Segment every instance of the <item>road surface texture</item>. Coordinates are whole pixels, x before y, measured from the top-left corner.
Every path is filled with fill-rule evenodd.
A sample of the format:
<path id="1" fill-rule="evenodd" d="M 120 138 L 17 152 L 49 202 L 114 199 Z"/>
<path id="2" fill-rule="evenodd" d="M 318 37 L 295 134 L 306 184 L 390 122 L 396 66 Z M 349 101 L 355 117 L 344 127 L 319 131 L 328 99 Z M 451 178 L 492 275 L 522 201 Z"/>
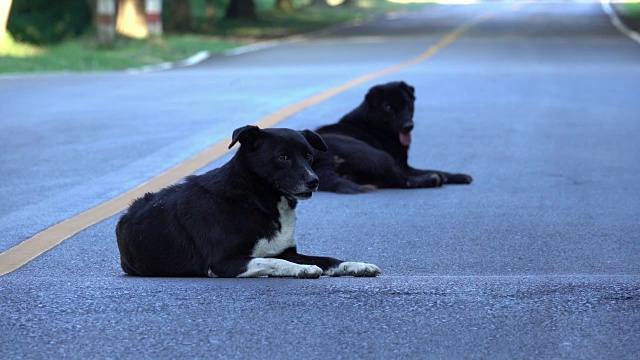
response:
<path id="1" fill-rule="evenodd" d="M 304 129 L 332 122 L 358 104 L 372 84 L 403 79 L 417 88 L 416 121 L 409 161 L 413 166 L 471 173 L 476 181 L 471 185 L 419 190 L 386 190 L 354 196 L 319 193 L 298 205 L 297 239 L 300 252 L 375 263 L 384 271 L 379 278 L 263 279 L 176 279 L 127 277 L 121 272 L 114 232 L 117 215 L 90 227 L 18 269 L 0 278 L 0 357 L 4 359 L 80 358 L 342 358 L 346 359 L 501 358 L 571 358 L 636 359 L 640 351 L 640 107 L 640 45 L 616 31 L 598 3 L 535 3 L 523 5 L 495 3 L 464 6 L 429 6 L 420 11 L 397 14 L 316 37 L 233 56 L 218 56 L 191 68 L 141 74 L 111 73 L 5 77 L 0 80 L 0 177 L 0 250 L 5 251 L 43 230 L 118 195 L 229 136 L 233 129 L 352 79 L 414 58 L 461 26 L 474 25 L 424 61 L 358 86 L 285 119 L 279 126 Z M 206 168 L 218 167 L 229 158 L 228 154 Z"/>

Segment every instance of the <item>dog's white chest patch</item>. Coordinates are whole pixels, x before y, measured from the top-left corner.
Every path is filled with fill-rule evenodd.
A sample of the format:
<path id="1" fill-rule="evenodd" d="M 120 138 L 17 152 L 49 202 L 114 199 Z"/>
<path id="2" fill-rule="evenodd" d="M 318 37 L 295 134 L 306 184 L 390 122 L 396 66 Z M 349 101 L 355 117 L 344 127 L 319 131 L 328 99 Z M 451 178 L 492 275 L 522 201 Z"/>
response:
<path id="1" fill-rule="evenodd" d="M 296 220 L 294 209 L 289 206 L 289 201 L 283 196 L 278 204 L 279 220 L 281 226 L 280 230 L 270 239 L 265 238 L 258 240 L 252 251 L 252 256 L 257 258 L 277 256 L 285 250 L 296 246 L 294 235 Z"/>

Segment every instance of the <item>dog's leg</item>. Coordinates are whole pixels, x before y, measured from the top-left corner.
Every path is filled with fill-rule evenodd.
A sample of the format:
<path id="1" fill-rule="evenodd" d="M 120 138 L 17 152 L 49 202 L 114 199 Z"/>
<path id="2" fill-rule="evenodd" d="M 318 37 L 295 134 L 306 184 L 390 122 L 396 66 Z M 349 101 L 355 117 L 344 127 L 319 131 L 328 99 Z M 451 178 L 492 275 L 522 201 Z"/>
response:
<path id="1" fill-rule="evenodd" d="M 370 148 L 367 153 L 359 154 L 350 157 L 345 162 L 344 168 L 337 169 L 350 175 L 358 183 L 363 183 L 367 182 L 383 188 L 424 188 L 437 187 L 441 186 L 444 178 L 436 173 L 422 174 L 414 176 L 407 175 L 402 166 L 400 166 L 394 158 L 387 153 L 378 149 Z"/>
<path id="2" fill-rule="evenodd" d="M 404 188 L 426 188 L 439 187 L 443 185 L 444 177 L 439 174 L 435 173 L 426 173 L 419 175 L 406 175 L 405 186 L 401 186 Z"/>
<path id="3" fill-rule="evenodd" d="M 368 277 L 375 277 L 381 273 L 380 269 L 375 265 L 361 262 L 348 262 L 329 257 L 324 257 L 303 255 L 298 253 L 295 247 L 293 247 L 286 250 L 277 257 L 298 264 L 309 264 L 319 266 L 323 271 L 323 275 L 332 276 L 345 276 Z"/>
<path id="4" fill-rule="evenodd" d="M 322 273 L 322 269 L 314 265 L 307 265 L 297 264 L 285 260 L 273 258 L 253 258 L 247 265 L 247 270 L 237 277 L 258 277 L 263 276 L 286 277 L 309 278 L 318 278 Z"/>
<path id="5" fill-rule="evenodd" d="M 217 262 L 209 268 L 208 277 L 260 277 L 264 276 L 283 277 L 312 278 L 318 278 L 323 273 L 322 269 L 314 265 L 303 265 L 276 258 L 265 258 L 237 257 L 239 258 L 229 259 L 223 262 Z"/>
<path id="6" fill-rule="evenodd" d="M 335 155 L 333 159 L 330 159 L 325 153 L 317 153 L 316 158 L 313 164 L 313 168 L 320 180 L 319 190 L 344 194 L 355 194 L 375 190 L 375 188 L 370 185 L 361 185 L 351 180 L 342 177 L 336 172 L 335 163 L 341 161 Z"/>
<path id="7" fill-rule="evenodd" d="M 416 169 L 409 166 L 407 170 L 407 174 L 411 176 L 416 176 L 428 174 L 438 174 L 442 179 L 444 184 L 469 184 L 474 180 L 470 175 L 459 173 L 451 173 L 435 170 L 426 170 Z"/>
<path id="8" fill-rule="evenodd" d="M 387 170 L 378 174 L 376 184 L 383 188 L 400 188 L 407 189 L 440 187 L 443 183 L 443 177 L 442 177 L 436 173 L 428 173 L 416 175 L 408 175 L 395 164 L 387 167 Z"/>
<path id="9" fill-rule="evenodd" d="M 354 194 L 373 191 L 377 188 L 372 185 L 361 185 L 351 180 L 345 178 L 339 177 L 335 172 L 329 175 L 325 174 L 318 174 L 320 178 L 320 183 L 319 190 L 324 191 L 333 192 L 341 194 Z"/>
<path id="10" fill-rule="evenodd" d="M 449 173 L 443 173 L 445 177 L 445 184 L 470 184 L 473 182 L 473 178 L 469 175 L 460 173 L 453 174 Z"/>

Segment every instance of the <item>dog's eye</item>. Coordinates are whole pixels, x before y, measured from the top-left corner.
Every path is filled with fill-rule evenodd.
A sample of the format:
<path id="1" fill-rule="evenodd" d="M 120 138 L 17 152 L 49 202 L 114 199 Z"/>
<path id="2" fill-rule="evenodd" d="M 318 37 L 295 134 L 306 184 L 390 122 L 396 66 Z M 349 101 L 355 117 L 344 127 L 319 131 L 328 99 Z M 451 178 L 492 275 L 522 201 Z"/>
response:
<path id="1" fill-rule="evenodd" d="M 305 158 L 310 161 L 313 159 L 313 155 L 309 152 L 308 151 L 305 155 Z"/>
<path id="2" fill-rule="evenodd" d="M 287 161 L 288 159 L 289 158 L 285 155 L 280 155 L 276 158 L 280 161 Z"/>
<path id="3" fill-rule="evenodd" d="M 393 111 L 392 110 L 392 109 L 391 105 L 387 104 L 383 106 L 384 111 L 389 112 Z"/>

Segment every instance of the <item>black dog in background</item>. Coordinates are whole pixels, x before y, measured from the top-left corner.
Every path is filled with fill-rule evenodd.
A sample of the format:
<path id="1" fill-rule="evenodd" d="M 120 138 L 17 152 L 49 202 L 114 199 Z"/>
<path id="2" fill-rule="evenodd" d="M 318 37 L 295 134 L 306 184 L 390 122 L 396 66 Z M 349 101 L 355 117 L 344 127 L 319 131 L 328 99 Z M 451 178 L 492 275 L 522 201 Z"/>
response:
<path id="1" fill-rule="evenodd" d="M 338 276 L 377 276 L 381 271 L 375 265 L 358 262 L 347 262 L 328 257 L 307 256 L 298 253 L 294 233 L 296 219 L 294 211 L 297 201 L 310 198 L 318 186 L 318 178 L 312 169 L 313 153 L 322 153 L 327 150 L 326 145 L 316 133 L 306 130 L 300 132 L 288 129 L 260 129 L 255 126 L 245 126 L 234 131 L 230 148 L 238 141 L 241 145 L 234 157 L 225 165 L 201 175 L 187 177 L 185 181 L 135 200 L 117 224 L 116 233 L 122 268 L 127 274 L 142 276 L 180 276 L 239 277 L 284 276 L 315 279 L 321 275 Z"/>
<path id="2" fill-rule="evenodd" d="M 411 143 L 411 132 L 414 126 L 413 117 L 414 113 L 415 89 L 404 82 L 391 82 L 372 87 L 361 104 L 343 117 L 338 123 L 320 127 L 316 130 L 328 146 L 329 151 L 318 155 L 313 167 L 320 179 L 320 190 L 341 193 L 357 193 L 379 188 L 419 188 L 436 187 L 446 184 L 468 184 L 472 182 L 472 177 L 465 174 L 456 174 L 435 170 L 424 170 L 416 169 L 408 165 L 408 150 Z"/>

